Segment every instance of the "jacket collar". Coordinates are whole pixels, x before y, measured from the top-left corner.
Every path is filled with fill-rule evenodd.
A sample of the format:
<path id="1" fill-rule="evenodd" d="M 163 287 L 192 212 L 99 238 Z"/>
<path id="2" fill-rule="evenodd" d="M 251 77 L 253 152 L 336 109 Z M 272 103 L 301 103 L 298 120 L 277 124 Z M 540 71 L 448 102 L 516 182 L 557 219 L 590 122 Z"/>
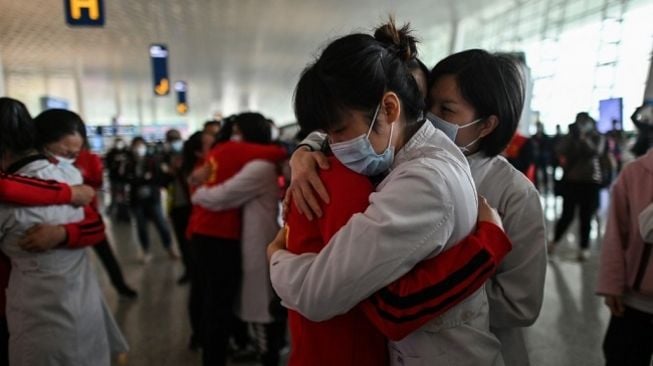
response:
<path id="1" fill-rule="evenodd" d="M 435 127 L 431 123 L 425 122 L 420 128 L 402 148 L 396 153 L 392 167 L 395 168 L 399 165 L 412 159 L 420 154 L 420 148 L 432 138 L 436 131 Z"/>

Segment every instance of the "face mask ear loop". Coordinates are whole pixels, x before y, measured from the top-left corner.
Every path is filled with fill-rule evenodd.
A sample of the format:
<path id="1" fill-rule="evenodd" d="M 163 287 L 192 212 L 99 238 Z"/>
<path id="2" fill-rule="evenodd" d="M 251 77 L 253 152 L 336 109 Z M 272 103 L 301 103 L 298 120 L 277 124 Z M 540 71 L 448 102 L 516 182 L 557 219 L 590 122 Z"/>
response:
<path id="1" fill-rule="evenodd" d="M 381 104 L 379 103 L 376 108 L 372 120 L 372 122 L 368 131 L 365 137 L 369 139 L 369 136 L 376 121 L 380 108 Z"/>
<path id="2" fill-rule="evenodd" d="M 392 141 L 394 127 L 394 123 L 395 122 L 391 123 L 391 128 L 390 135 L 387 148 L 390 148 Z"/>

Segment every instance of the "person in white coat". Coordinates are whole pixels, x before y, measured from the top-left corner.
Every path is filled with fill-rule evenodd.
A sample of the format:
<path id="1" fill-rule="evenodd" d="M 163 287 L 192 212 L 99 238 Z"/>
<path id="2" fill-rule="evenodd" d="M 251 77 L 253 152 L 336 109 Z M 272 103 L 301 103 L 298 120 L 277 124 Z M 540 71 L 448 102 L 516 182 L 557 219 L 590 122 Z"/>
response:
<path id="1" fill-rule="evenodd" d="M 270 305 L 275 297 L 270 280 L 269 271 L 267 264 L 266 251 L 267 244 L 273 240 L 279 229 L 278 218 L 280 189 L 277 180 L 278 176 L 276 164 L 262 160 L 254 160 L 246 165 L 234 176 L 223 183 L 212 187 L 201 186 L 192 194 L 192 203 L 214 211 L 242 208 L 243 225 L 242 234 L 242 279 L 239 298 L 236 305 L 236 314 L 242 321 L 252 324 L 256 341 L 255 345 L 261 357 L 264 366 L 279 365 L 279 352 L 284 342 L 285 323 L 270 313 Z M 260 119 L 251 120 L 245 125 L 239 127 L 235 137 L 247 142 L 264 143 L 271 143 L 271 130 L 267 121 L 260 115 Z"/>
<path id="2" fill-rule="evenodd" d="M 2 204 L 0 208 L 0 249 L 11 259 L 12 267 L 7 293 L 7 317 L 10 335 L 9 352 L 10 364 L 15 366 L 84 365 L 111 365 L 111 351 L 122 352 L 127 351 L 127 346 L 104 301 L 95 273 L 91 267 L 86 250 L 55 249 L 37 253 L 23 250 L 18 243 L 28 228 L 38 223 L 63 224 L 83 220 L 83 210 L 66 205 L 24 207 Z M 35 150 L 35 127 L 24 104 L 9 98 L 0 98 L 0 170 L 21 175 L 64 182 L 70 185 L 82 184 L 81 174 L 71 165 L 55 165 Z"/>
<path id="3" fill-rule="evenodd" d="M 295 92 L 295 114 L 303 130 L 326 130 L 331 151 L 337 159 L 350 169 L 360 174 L 379 177 L 380 182 L 370 197 L 370 205 L 363 213 L 354 215 L 319 253 L 292 254 L 273 243 L 269 249 L 272 284 L 285 305 L 313 321 L 325 320 L 346 312 L 378 290 L 405 274 L 421 260 L 437 255 L 470 234 L 475 225 L 478 203 L 473 180 L 465 157 L 446 135 L 421 118 L 425 102 L 407 64 L 415 58 L 416 46 L 406 27 L 398 31 L 392 23 L 374 36 L 354 34 L 340 38 L 327 46 L 318 60 L 303 72 Z M 483 287 L 443 315 L 399 341 L 390 342 L 390 360 L 393 365 L 414 365 L 447 363 L 451 365 L 493 365 L 499 357 L 500 343 L 490 331 L 487 298 Z"/>
<path id="4" fill-rule="evenodd" d="M 543 212 L 538 192 L 531 182 L 500 155 L 514 134 L 519 122 L 524 100 L 522 79 L 513 59 L 476 49 L 463 51 L 449 56 L 439 62 L 430 73 L 427 117 L 439 129 L 446 133 L 460 148 L 467 157 L 477 190 L 501 214 L 505 231 L 513 244 L 513 249 L 501 263 L 496 273 L 486 285 L 490 308 L 490 323 L 492 331 L 502 343 L 501 349 L 505 365 L 512 366 L 530 365 L 522 328 L 532 325 L 538 317 L 542 305 L 546 267 L 546 233 Z"/>

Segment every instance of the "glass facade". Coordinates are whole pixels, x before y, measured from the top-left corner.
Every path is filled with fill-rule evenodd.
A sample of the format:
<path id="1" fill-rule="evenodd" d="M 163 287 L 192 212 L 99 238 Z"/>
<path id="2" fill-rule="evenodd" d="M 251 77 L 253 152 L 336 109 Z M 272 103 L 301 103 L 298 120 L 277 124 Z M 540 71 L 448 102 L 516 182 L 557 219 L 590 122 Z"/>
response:
<path id="1" fill-rule="evenodd" d="M 426 60 L 438 60 L 450 52 L 450 45 L 454 44 L 453 51 L 474 48 L 482 48 L 492 51 L 515 52 L 524 51 L 533 82 L 531 108 L 544 124 L 547 132 L 552 133 L 556 124 L 560 124 L 563 130 L 573 121 L 577 112 L 587 111 L 598 120 L 599 114 L 599 100 L 611 98 L 623 98 L 624 129 L 631 129 L 630 115 L 642 102 L 650 64 L 653 41 L 653 0 L 531 0 L 515 2 L 513 6 L 502 9 L 488 9 L 476 16 L 464 18 L 460 23 L 453 42 L 440 32 L 440 37 L 424 47 L 422 53 Z"/>

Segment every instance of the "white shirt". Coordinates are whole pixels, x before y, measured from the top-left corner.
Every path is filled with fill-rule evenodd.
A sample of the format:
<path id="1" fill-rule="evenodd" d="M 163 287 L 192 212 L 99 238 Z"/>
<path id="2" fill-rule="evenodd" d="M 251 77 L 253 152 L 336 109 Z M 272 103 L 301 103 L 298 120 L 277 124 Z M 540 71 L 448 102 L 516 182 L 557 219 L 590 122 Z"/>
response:
<path id="1" fill-rule="evenodd" d="M 502 355 L 506 365 L 529 365 L 528 356 L 521 327 L 531 326 L 539 315 L 543 300 L 544 284 L 547 264 L 546 247 L 546 232 L 543 212 L 539 194 L 531 182 L 520 172 L 502 157 L 487 157 L 480 152 L 468 157 L 478 193 L 486 198 L 489 204 L 497 209 L 502 218 L 505 231 L 513 245 L 512 249 L 500 264 L 495 274 L 485 286 L 490 306 L 490 323 L 493 332 L 502 343 Z"/>

